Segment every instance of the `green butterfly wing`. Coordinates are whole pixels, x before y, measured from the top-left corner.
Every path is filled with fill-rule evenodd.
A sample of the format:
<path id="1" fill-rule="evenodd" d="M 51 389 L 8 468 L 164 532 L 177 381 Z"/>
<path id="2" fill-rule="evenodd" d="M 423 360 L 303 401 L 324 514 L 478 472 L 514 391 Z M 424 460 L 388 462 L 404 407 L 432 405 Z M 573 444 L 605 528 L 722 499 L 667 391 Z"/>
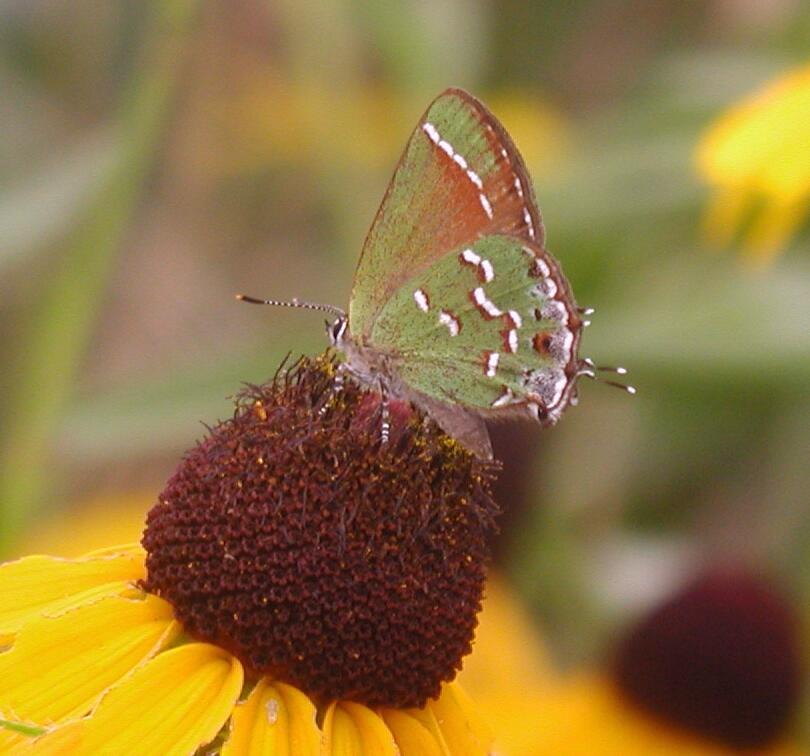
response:
<path id="1" fill-rule="evenodd" d="M 486 235 L 507 234 L 523 237 L 539 245 L 543 244 L 543 227 L 535 202 L 531 183 L 520 155 L 505 130 L 483 104 L 462 90 L 448 89 L 430 105 L 411 136 L 365 242 L 356 273 L 349 308 L 349 330 L 360 343 L 370 344 L 373 325 L 384 306 L 406 281 L 420 274 L 450 251 Z"/>
<path id="2" fill-rule="evenodd" d="M 490 235 L 451 250 L 394 292 L 376 317 L 370 335 L 375 350 L 385 354 L 398 375 L 407 386 L 432 400 L 484 414 L 514 405 L 532 408 L 540 421 L 554 422 L 570 399 L 580 365 L 577 354 L 582 322 L 566 281 L 556 261 L 539 246 L 523 238 L 505 235 Z"/>

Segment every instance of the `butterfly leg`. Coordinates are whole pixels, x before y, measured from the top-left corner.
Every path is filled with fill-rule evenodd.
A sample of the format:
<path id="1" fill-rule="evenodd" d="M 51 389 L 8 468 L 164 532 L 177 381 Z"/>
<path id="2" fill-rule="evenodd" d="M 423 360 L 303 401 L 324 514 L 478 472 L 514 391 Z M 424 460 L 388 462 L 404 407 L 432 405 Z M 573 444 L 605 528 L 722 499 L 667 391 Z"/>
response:
<path id="1" fill-rule="evenodd" d="M 332 384 L 324 402 L 318 411 L 319 416 L 323 416 L 334 402 L 344 387 L 345 383 L 345 375 L 348 370 L 346 363 L 339 363 L 336 368 L 335 374 L 332 380 Z"/>
<path id="2" fill-rule="evenodd" d="M 382 381 L 378 384 L 381 397 L 381 442 L 384 446 L 389 442 L 391 425 L 390 420 L 390 410 L 388 393 Z"/>
<path id="3" fill-rule="evenodd" d="M 345 382 L 345 374 L 347 370 L 347 367 L 345 363 L 340 363 L 337 367 L 333 381 L 332 390 L 334 394 L 340 393 L 343 389 Z"/>

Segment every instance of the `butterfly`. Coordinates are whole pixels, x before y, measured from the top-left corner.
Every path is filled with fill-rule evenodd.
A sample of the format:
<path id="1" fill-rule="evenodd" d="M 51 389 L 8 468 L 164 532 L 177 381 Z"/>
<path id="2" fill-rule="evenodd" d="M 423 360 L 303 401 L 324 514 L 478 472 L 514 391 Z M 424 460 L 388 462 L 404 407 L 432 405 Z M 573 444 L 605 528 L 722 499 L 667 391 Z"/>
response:
<path id="1" fill-rule="evenodd" d="M 388 397 L 408 400 L 431 416 L 443 430 L 481 458 L 492 458 L 486 420 L 521 414 L 551 426 L 576 399 L 579 376 L 595 377 L 593 362 L 578 356 L 581 334 L 591 310 L 579 308 L 559 264 L 544 247 L 544 227 L 524 161 L 503 126 L 479 100 L 461 89 L 451 88 L 440 94 L 429 106 L 412 133 L 366 239 L 355 274 L 348 313 L 334 307 L 293 300 L 289 302 L 238 297 L 247 301 L 327 310 L 337 316 L 327 329 L 332 344 L 341 356 L 340 372 Z"/>

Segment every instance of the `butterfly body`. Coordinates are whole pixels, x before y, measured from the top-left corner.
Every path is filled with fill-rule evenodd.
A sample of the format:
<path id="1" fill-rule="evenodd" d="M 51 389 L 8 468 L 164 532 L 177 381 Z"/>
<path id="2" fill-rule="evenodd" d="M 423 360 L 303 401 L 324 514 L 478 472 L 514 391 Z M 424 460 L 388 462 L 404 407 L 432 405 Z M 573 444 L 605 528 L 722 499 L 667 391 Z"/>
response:
<path id="1" fill-rule="evenodd" d="M 576 378 L 590 371 L 588 362 L 579 358 L 578 348 L 584 320 L 558 262 L 544 249 L 544 230 L 524 163 L 506 131 L 481 103 L 462 90 L 448 89 L 431 104 L 411 136 L 367 238 L 355 276 L 348 316 L 341 315 L 330 328 L 331 341 L 343 356 L 342 371 L 364 385 L 390 396 L 411 401 L 432 416 L 444 430 L 481 457 L 492 456 L 485 420 L 523 414 L 548 425 L 556 422 L 567 406 L 576 402 Z"/>
<path id="2" fill-rule="evenodd" d="M 462 90 L 448 89 L 434 100 L 411 135 L 367 237 L 355 275 L 348 314 L 336 307 L 301 301 L 262 300 L 238 294 L 243 301 L 327 311 L 338 316 L 326 330 L 340 356 L 338 386 L 345 375 L 383 396 L 382 440 L 388 435 L 387 398 L 409 401 L 424 410 L 449 434 L 477 455 L 489 458 L 492 452 L 485 421 L 520 415 L 553 425 L 569 405 L 576 403 L 577 379 L 584 374 L 595 378 L 594 368 L 624 374 L 624 368 L 598 368 L 577 354 L 586 311 L 578 307 L 559 264 L 544 247 L 544 230 L 526 168 L 507 132 L 481 102 Z M 607 381 L 634 394 L 634 388 Z"/>
<path id="3" fill-rule="evenodd" d="M 550 425 L 557 421 L 565 408 L 576 401 L 576 375 L 582 368 L 577 352 L 581 320 L 571 326 L 569 309 L 550 293 L 566 291 L 547 261 L 538 266 L 534 248 L 516 237 L 489 237 L 444 258 L 439 269 L 467 266 L 479 257 L 487 270 L 504 270 L 505 289 L 493 288 L 492 294 L 478 281 L 474 270 L 462 271 L 469 280 L 466 300 L 459 301 L 454 289 L 458 278 L 449 276 L 430 282 L 437 271 L 431 270 L 402 286 L 392 297 L 375 322 L 369 342 L 352 335 L 346 319 L 339 319 L 332 329 L 334 346 L 344 355 L 343 370 L 362 384 L 390 396 L 409 400 L 430 414 L 445 430 L 482 457 L 491 455 L 484 420 L 523 415 Z"/>

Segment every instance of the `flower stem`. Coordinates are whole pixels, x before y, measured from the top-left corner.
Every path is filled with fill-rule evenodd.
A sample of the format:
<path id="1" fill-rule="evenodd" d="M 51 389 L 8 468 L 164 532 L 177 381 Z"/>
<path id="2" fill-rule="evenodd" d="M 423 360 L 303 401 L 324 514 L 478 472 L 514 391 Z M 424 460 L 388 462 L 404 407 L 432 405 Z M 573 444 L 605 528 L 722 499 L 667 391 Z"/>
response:
<path id="1" fill-rule="evenodd" d="M 21 722 L 17 722 L 3 719 L 0 719 L 0 729 L 4 729 L 33 737 L 41 735 L 47 732 L 46 728 Z"/>

